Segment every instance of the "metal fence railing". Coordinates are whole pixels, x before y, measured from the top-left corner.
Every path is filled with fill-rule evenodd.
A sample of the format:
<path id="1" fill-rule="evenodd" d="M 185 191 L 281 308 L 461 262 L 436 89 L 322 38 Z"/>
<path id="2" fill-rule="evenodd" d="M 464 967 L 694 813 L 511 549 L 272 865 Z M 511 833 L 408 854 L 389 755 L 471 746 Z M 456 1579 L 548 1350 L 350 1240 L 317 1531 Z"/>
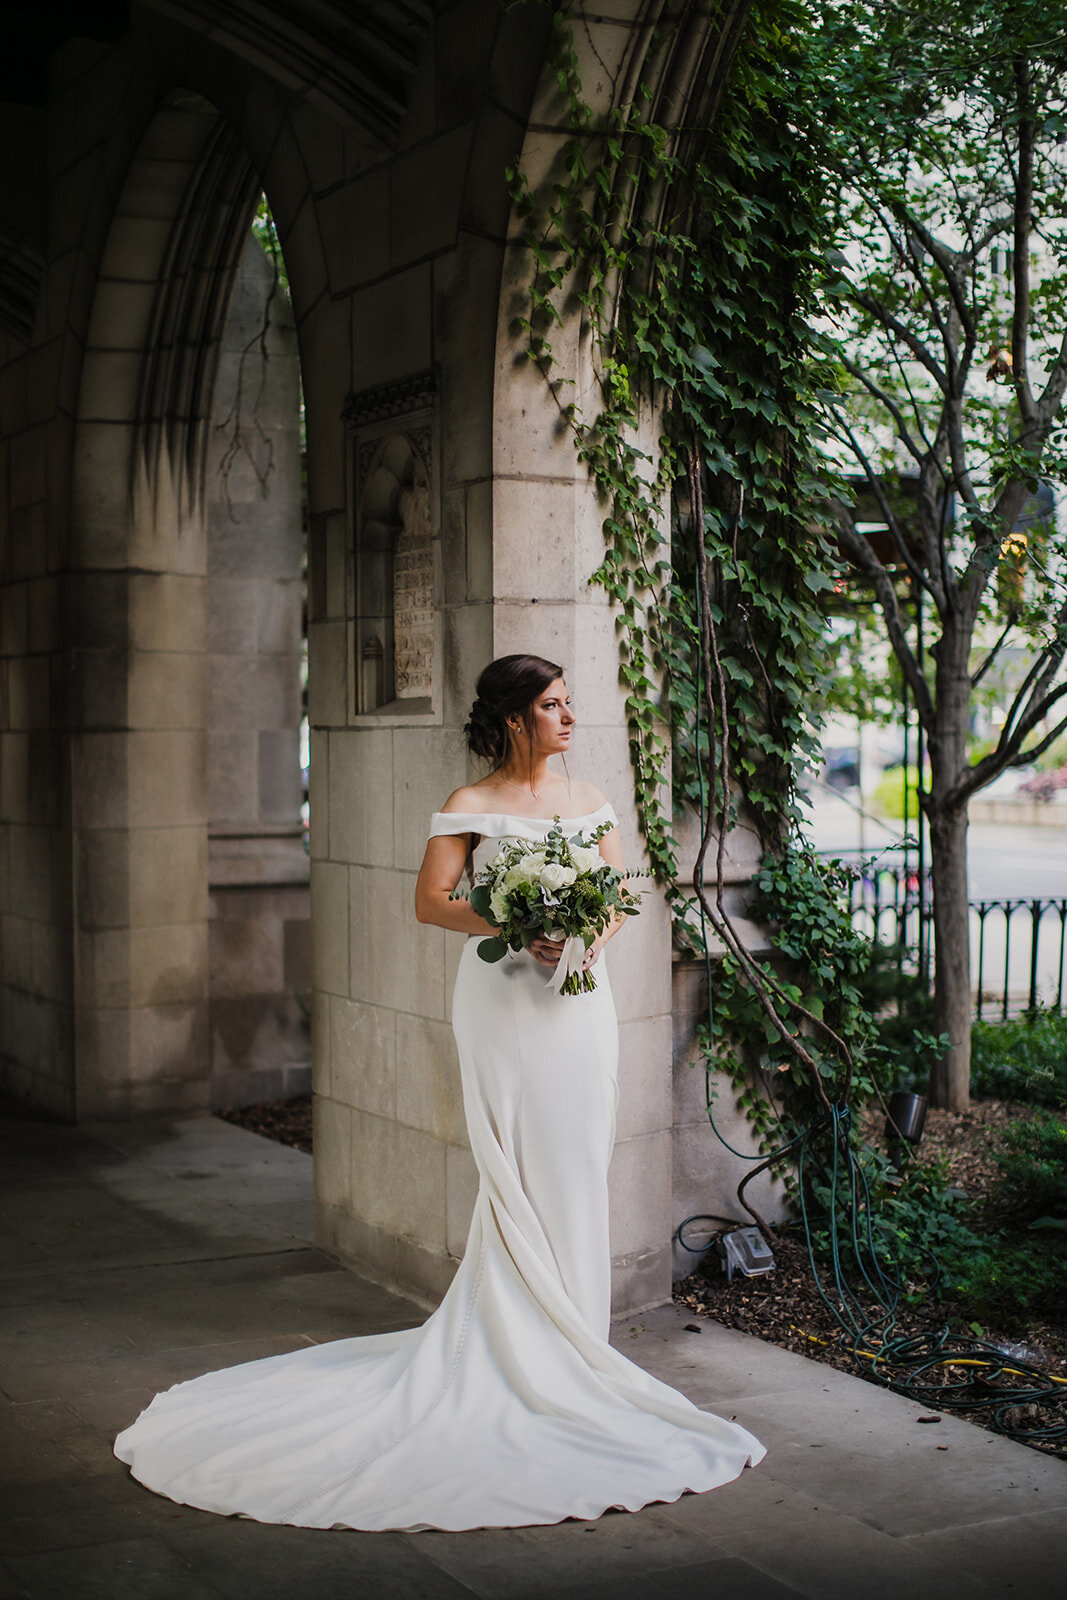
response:
<path id="1" fill-rule="evenodd" d="M 975 976 L 975 1016 L 982 1018 L 984 1001 L 999 1002 L 1000 1017 L 1005 1020 L 1012 1010 L 1023 1009 L 1019 998 L 1025 994 L 1025 1008 L 1034 1011 L 1039 1005 L 1063 1007 L 1065 948 L 1067 944 L 1067 899 L 1041 898 L 1005 898 L 970 902 L 972 929 L 972 970 Z M 999 975 L 992 990 L 987 986 L 987 952 L 989 970 Z M 973 925 L 977 919 L 977 955 L 975 960 Z"/>
<path id="2" fill-rule="evenodd" d="M 1067 898 L 1017 896 L 970 900 L 971 970 L 976 1018 L 995 1013 L 1002 1018 L 1041 1006 L 1062 1009 L 1067 961 Z M 901 968 L 930 978 L 934 935 L 931 891 L 928 871 L 921 875 L 906 864 L 883 865 L 878 862 L 864 865 L 851 886 L 851 913 L 854 925 L 894 954 Z"/>

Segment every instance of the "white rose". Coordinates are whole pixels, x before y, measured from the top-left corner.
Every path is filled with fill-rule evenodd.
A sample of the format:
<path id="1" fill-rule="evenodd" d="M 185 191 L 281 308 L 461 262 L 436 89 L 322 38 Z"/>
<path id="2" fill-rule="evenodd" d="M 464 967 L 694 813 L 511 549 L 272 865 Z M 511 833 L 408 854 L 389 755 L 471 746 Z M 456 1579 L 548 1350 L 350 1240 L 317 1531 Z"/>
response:
<path id="1" fill-rule="evenodd" d="M 490 898 L 490 910 L 491 916 L 496 923 L 503 924 L 507 919 L 509 908 L 509 902 L 506 893 L 499 887 L 492 891 Z"/>
<path id="2" fill-rule="evenodd" d="M 546 855 L 542 852 L 529 852 L 519 858 L 512 870 L 523 874 L 523 881 L 535 881 L 546 862 Z"/>
<path id="3" fill-rule="evenodd" d="M 572 862 L 579 873 L 589 874 L 600 870 L 607 864 L 596 847 L 572 846 L 570 852 Z"/>
<path id="4" fill-rule="evenodd" d="M 548 863 L 542 869 L 539 876 L 540 884 L 551 892 L 555 892 L 567 886 L 575 881 L 577 873 L 573 867 L 568 867 L 555 863 Z"/>

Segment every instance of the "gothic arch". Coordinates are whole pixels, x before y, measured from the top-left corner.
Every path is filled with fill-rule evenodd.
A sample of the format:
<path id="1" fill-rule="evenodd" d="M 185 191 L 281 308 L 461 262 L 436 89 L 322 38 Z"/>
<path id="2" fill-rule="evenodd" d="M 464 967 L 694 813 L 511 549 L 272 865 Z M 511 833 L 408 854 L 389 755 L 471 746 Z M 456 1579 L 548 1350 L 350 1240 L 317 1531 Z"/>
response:
<path id="1" fill-rule="evenodd" d="M 157 289 L 147 333 L 134 422 L 131 490 L 143 472 L 150 492 L 156 485 L 161 471 L 167 470 L 181 511 L 195 516 L 203 493 L 205 448 L 220 340 L 239 259 L 260 192 L 260 182 L 237 134 L 205 100 L 176 90 L 167 97 L 165 116 L 172 112 L 171 146 L 163 139 L 149 141 L 160 153 L 135 157 L 128 185 L 145 181 L 139 167 L 149 159 L 187 166 L 188 173 L 157 268 Z M 189 117 L 198 124 L 187 143 L 181 124 Z M 165 132 L 157 117 L 156 133 Z"/>
<path id="2" fill-rule="evenodd" d="M 220 686 L 208 649 L 211 630 L 209 513 L 212 494 L 205 479 L 220 347 L 261 183 L 241 139 L 210 103 L 193 90 L 169 90 L 145 131 L 119 195 L 103 254 L 86 338 L 72 456 L 72 592 L 76 595 L 70 716 L 74 841 L 74 1073 L 78 1115 L 123 1114 L 146 1107 L 207 1103 L 213 1052 L 212 974 L 219 966 L 220 901 L 209 885 L 215 878 L 209 751 Z M 241 885 L 232 840 L 221 869 L 231 890 Z"/>

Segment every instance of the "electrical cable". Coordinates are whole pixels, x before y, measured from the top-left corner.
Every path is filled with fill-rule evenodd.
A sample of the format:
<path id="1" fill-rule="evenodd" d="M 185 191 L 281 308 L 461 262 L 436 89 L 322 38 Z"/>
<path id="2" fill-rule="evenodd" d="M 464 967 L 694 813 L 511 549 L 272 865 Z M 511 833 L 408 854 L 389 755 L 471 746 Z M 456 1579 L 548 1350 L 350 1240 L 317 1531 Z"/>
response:
<path id="1" fill-rule="evenodd" d="M 903 1285 L 891 1242 L 882 1230 L 876 1236 L 871 1192 L 853 1145 L 851 1110 L 847 1102 L 829 1106 L 770 1156 L 737 1150 L 715 1123 L 711 1055 L 705 1058 L 705 1108 L 715 1138 L 734 1156 L 748 1162 L 774 1163 L 796 1149 L 797 1190 L 809 1265 L 817 1293 L 841 1331 L 833 1342 L 805 1333 L 807 1340 L 848 1352 L 873 1381 L 933 1409 L 965 1415 L 987 1411 L 989 1428 L 1029 1446 L 1058 1454 L 1067 1451 L 1067 1382 L 978 1338 L 952 1334 L 947 1324 L 911 1336 L 895 1332 Z M 824 1285 L 808 1205 L 808 1165 L 817 1162 L 828 1179 L 829 1201 L 823 1222 L 828 1229 L 831 1283 Z M 695 584 L 697 621 L 696 748 L 699 810 L 702 834 L 707 822 L 707 804 L 700 744 L 702 691 L 705 669 L 700 581 Z M 709 1050 L 713 1036 L 714 998 L 709 933 L 703 900 L 698 896 L 701 944 L 704 959 Z M 846 1220 L 853 1262 L 879 1312 L 867 1311 L 849 1279 L 841 1249 L 841 1223 Z M 692 1254 L 704 1253 L 685 1243 L 682 1231 L 694 1221 L 727 1221 L 726 1233 L 746 1224 L 705 1212 L 686 1218 L 675 1233 L 681 1246 Z M 694 521 L 696 562 L 705 559 L 703 531 Z M 831 1141 L 828 1162 L 817 1153 L 826 1136 Z M 723 795 L 721 828 L 727 827 L 728 796 Z M 1011 1387 L 998 1386 L 1005 1376 L 1025 1380 Z M 961 1369 L 976 1369 L 972 1380 L 954 1376 Z M 934 1381 L 939 1369 L 949 1381 Z M 737 1195 L 744 1206 L 742 1180 Z"/>

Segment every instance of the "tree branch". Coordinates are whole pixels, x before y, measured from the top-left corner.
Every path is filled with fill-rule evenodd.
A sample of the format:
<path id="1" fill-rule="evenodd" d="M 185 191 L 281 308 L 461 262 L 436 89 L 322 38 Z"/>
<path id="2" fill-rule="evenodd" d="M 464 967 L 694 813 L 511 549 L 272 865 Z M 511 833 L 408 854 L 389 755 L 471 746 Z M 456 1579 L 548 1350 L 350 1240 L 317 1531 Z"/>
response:
<path id="1" fill-rule="evenodd" d="M 1026 750 L 1021 749 L 1014 761 L 1008 764 L 1016 766 L 1028 764 L 1044 753 L 1067 729 L 1067 715 L 1059 723 L 1034 746 Z"/>
<path id="2" fill-rule="evenodd" d="M 935 708 L 927 681 L 908 642 L 895 591 L 887 570 L 870 549 L 869 543 L 857 533 L 846 513 L 838 515 L 838 531 L 841 544 L 853 562 L 869 580 L 882 609 L 887 633 L 912 693 L 923 728 L 928 734 L 935 729 Z"/>
<path id="3" fill-rule="evenodd" d="M 1044 653 L 1036 657 L 1017 691 L 1009 708 L 1002 731 L 1002 738 L 1013 730 L 1014 722 L 1035 691 L 1035 685 L 1043 670 L 1044 662 Z"/>
<path id="4" fill-rule="evenodd" d="M 979 511 L 981 503 L 973 485 L 966 457 L 963 433 L 963 396 L 951 396 L 946 400 L 942 415 L 942 427 L 939 431 L 939 436 L 943 432 L 943 440 L 951 466 L 953 483 L 966 507 L 972 511 Z"/>
<path id="5" fill-rule="evenodd" d="M 946 401 L 942 407 L 937 434 L 920 473 L 920 492 L 927 506 L 927 514 L 921 521 L 927 571 L 938 576 L 940 595 L 939 609 L 944 613 L 947 608 L 958 606 L 958 583 L 949 561 L 946 535 L 949 492 L 955 483 L 955 476 L 946 469 L 945 458 L 953 454 L 953 426 L 959 426 L 959 408 Z M 966 502 L 968 493 L 974 498 L 968 478 L 960 495 Z"/>
<path id="6" fill-rule="evenodd" d="M 875 472 L 869 459 L 848 423 L 837 413 L 840 429 L 854 456 L 863 470 L 903 562 L 914 582 L 929 592 L 940 607 L 942 597 L 939 588 L 934 586 L 934 580 L 925 573 L 911 554 L 898 522 L 885 494 L 881 476 Z"/>
<path id="7" fill-rule="evenodd" d="M 842 362 L 845 367 L 863 386 L 871 396 L 889 412 L 897 428 L 898 436 L 908 452 L 916 463 L 921 466 L 926 452 L 920 448 L 913 438 L 900 406 L 877 382 L 868 376 L 864 369 L 845 354 L 841 355 Z"/>
<path id="8" fill-rule="evenodd" d="M 945 372 L 934 359 L 925 343 L 904 324 L 897 316 L 882 305 L 876 296 L 860 289 L 851 289 L 849 293 L 854 302 L 865 310 L 906 345 L 916 359 L 931 375 L 943 393 L 949 394 L 949 383 Z"/>
<path id="9" fill-rule="evenodd" d="M 1044 720 L 1048 713 L 1067 693 L 1067 682 L 1064 682 L 1035 703 L 1020 720 L 1016 728 L 1015 742 L 1017 750 L 1021 751 L 1023 740 Z"/>
<path id="10" fill-rule="evenodd" d="M 1067 693 L 1066 681 L 1035 705 L 1018 725 L 1010 740 L 1005 743 L 1003 736 L 996 749 L 968 770 L 951 792 L 947 802 L 954 806 L 962 804 L 1006 769 L 1032 759 L 1043 751 L 1067 725 L 1067 719 L 1029 751 L 1022 752 L 1022 744 L 1026 737 L 1048 713 Z"/>
<path id="11" fill-rule="evenodd" d="M 1040 431 L 1042 443 L 1067 389 L 1067 332 L 1065 332 L 1059 351 L 1051 369 L 1044 389 L 1035 406 L 1036 426 Z M 1028 432 L 1024 428 L 1023 436 Z"/>
<path id="12" fill-rule="evenodd" d="M 1021 115 L 1018 127 L 1018 168 L 1016 176 L 1013 215 L 1013 303 L 1011 337 L 1013 381 L 1024 425 L 1030 426 L 1037 420 L 1037 413 L 1028 375 L 1028 344 L 1031 310 L 1030 271 L 1029 256 L 1033 209 L 1034 155 L 1036 132 L 1030 100 L 1030 87 L 1024 63 L 1017 58 L 1012 67 Z"/>
<path id="13" fill-rule="evenodd" d="M 989 517 L 976 524 L 975 543 L 967 579 L 967 614 L 972 626 L 977 617 L 982 597 L 997 563 L 1000 543 L 1016 524 L 1028 491 L 1021 479 L 1013 478 L 1004 486 Z M 993 555 L 994 546 L 998 548 L 998 555 Z"/>
<path id="14" fill-rule="evenodd" d="M 915 252 L 902 247 L 899 240 L 900 224 L 904 226 L 905 234 L 911 232 L 920 245 L 925 246 L 913 225 L 913 219 L 905 206 L 901 205 L 886 213 L 873 194 L 868 196 L 868 204 L 880 222 L 889 242 L 890 250 L 917 286 L 944 347 L 951 368 L 953 354 L 937 297 L 926 275 L 921 271 Z"/>
<path id="15" fill-rule="evenodd" d="M 971 685 L 972 689 L 976 688 L 990 669 L 1002 647 L 1015 626 L 1016 618 L 1013 614 L 981 665 L 971 677 Z"/>
<path id="16" fill-rule="evenodd" d="M 926 432 L 926 420 L 923 414 L 923 404 L 914 392 L 907 367 L 897 346 L 893 344 L 890 354 L 897 371 L 898 377 L 906 392 L 915 421 L 916 430 L 921 440 L 924 452 L 929 452 L 934 447 Z"/>
<path id="17" fill-rule="evenodd" d="M 905 204 L 900 203 L 894 209 L 902 223 L 915 237 L 940 270 L 948 286 L 951 299 L 966 333 L 973 334 L 975 329 L 971 312 L 958 277 L 958 254 L 940 241 Z M 933 299 L 933 291 L 924 283 L 924 293 L 928 299 Z"/>
<path id="18" fill-rule="evenodd" d="M 952 803 L 961 803 L 1017 761 L 1025 739 L 1048 713 L 1067 693 L 1067 682 L 1054 686 L 1054 681 L 1067 653 L 1067 600 L 1057 610 L 1054 637 L 1032 665 L 1014 698 L 995 749 L 966 772 L 952 792 Z"/>

